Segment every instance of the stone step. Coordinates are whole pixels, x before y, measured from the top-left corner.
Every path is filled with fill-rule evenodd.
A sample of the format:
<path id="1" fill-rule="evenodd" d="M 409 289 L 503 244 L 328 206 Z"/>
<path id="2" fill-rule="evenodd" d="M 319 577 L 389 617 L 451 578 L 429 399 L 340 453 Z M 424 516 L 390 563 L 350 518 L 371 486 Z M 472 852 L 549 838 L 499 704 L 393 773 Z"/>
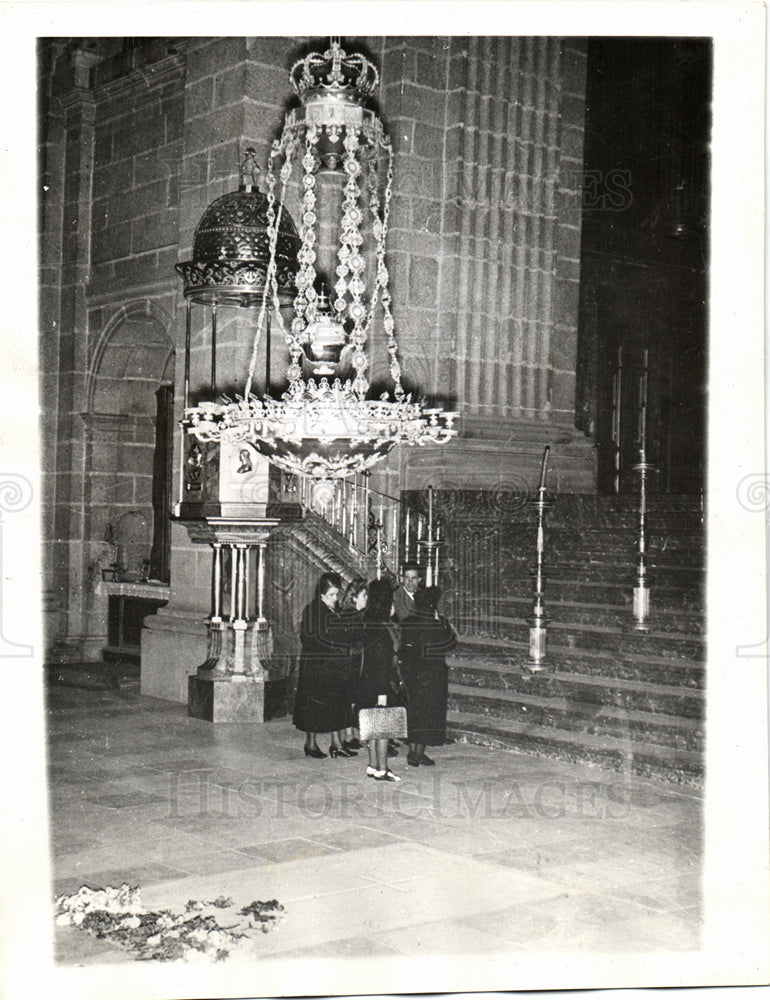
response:
<path id="1" fill-rule="evenodd" d="M 626 565 L 635 568 L 638 555 L 638 549 L 635 542 L 624 544 L 608 544 L 601 547 L 583 545 L 578 542 L 567 544 L 555 544 L 547 537 L 544 550 L 546 559 L 550 562 L 583 562 Z M 649 543 L 646 547 L 649 564 L 665 568 L 669 566 L 678 567 L 689 567 L 703 569 L 707 561 L 706 552 L 688 547 L 663 549 Z M 533 560 L 536 549 L 534 543 L 525 551 L 531 551 Z M 515 552 L 521 556 L 522 549 L 516 545 Z"/>
<path id="2" fill-rule="evenodd" d="M 562 674 L 574 674 L 603 678 L 618 678 L 629 681 L 644 681 L 683 688 L 702 689 L 705 685 L 705 669 L 703 664 L 683 660 L 675 661 L 662 657 L 623 655 L 610 656 L 588 650 L 571 650 L 557 647 L 549 642 L 544 669 Z M 511 685 L 509 673 L 527 673 L 528 646 L 524 644 L 510 645 L 485 644 L 478 637 L 473 644 L 463 642 L 448 660 L 452 679 L 460 683 L 505 689 Z"/>
<path id="3" fill-rule="evenodd" d="M 645 680 L 557 669 L 561 664 L 556 661 L 551 665 L 534 674 L 527 673 L 524 664 L 526 658 L 520 658 L 518 665 L 509 664 L 506 671 L 499 671 L 499 679 L 506 691 L 525 692 L 544 697 L 568 698 L 577 702 L 613 706 L 635 711 L 657 712 L 689 719 L 701 719 L 704 714 L 704 693 L 701 687 L 662 683 Z M 469 674 L 472 667 L 486 669 L 488 673 L 487 683 L 494 682 L 494 661 L 470 662 L 463 656 L 466 666 L 463 679 L 468 687 L 475 686 L 467 682 L 473 678 Z M 451 682 L 458 680 L 462 668 L 456 656 L 448 660 Z"/>
<path id="4" fill-rule="evenodd" d="M 599 560 L 580 559 L 575 561 L 544 559 L 544 565 L 546 580 L 570 580 L 612 582 L 625 583 L 633 586 L 636 578 L 637 566 L 635 559 L 624 564 L 610 558 Z M 649 577 L 648 585 L 652 587 L 657 582 L 670 586 L 686 586 L 701 585 L 705 578 L 705 570 L 700 566 L 689 566 L 657 562 L 648 559 L 647 568 Z"/>
<path id="5" fill-rule="evenodd" d="M 447 725 L 450 735 L 463 741 L 529 753 L 537 756 L 593 764 L 608 770 L 688 785 L 701 786 L 703 779 L 703 758 L 700 752 L 639 744 L 618 738 L 561 730 L 514 720 L 495 720 L 481 714 L 448 712 Z"/>
<path id="6" fill-rule="evenodd" d="M 603 557 L 611 554 L 632 558 L 638 550 L 638 531 L 610 531 L 606 528 L 598 529 L 555 530 L 545 525 L 545 548 L 547 553 L 581 556 L 592 555 Z M 705 564 L 707 552 L 705 539 L 700 533 L 674 533 L 646 534 L 646 549 L 653 557 L 677 563 L 691 564 L 696 563 Z M 534 551 L 536 539 L 536 526 L 532 525 L 526 532 L 510 530 L 502 532 L 503 545 L 510 543 L 517 551 L 528 541 Z"/>
<path id="7" fill-rule="evenodd" d="M 449 687 L 449 706 L 451 710 L 498 719 L 599 736 L 608 736 L 635 743 L 640 742 L 700 752 L 704 751 L 704 727 L 701 721 L 656 713 L 632 711 L 612 706 L 598 706 L 593 702 L 582 703 L 568 698 L 546 698 L 524 692 L 512 692 L 453 684 Z"/>
<path id="8" fill-rule="evenodd" d="M 631 579 L 622 584 L 595 580 L 558 579 L 549 575 L 545 587 L 546 600 L 582 602 L 592 604 L 617 604 L 622 603 L 631 606 L 634 583 Z M 701 585 L 677 586 L 663 585 L 659 583 L 650 588 L 650 604 L 652 609 L 658 607 L 670 610 L 683 610 L 702 611 L 705 605 L 705 587 Z M 532 580 L 522 579 L 511 583 L 512 596 L 523 597 L 532 592 Z"/>
<path id="9" fill-rule="evenodd" d="M 545 562 L 543 568 L 545 591 L 549 593 L 555 588 L 567 587 L 576 595 L 569 599 L 587 603 L 618 603 L 611 598 L 619 591 L 633 592 L 637 578 L 636 567 L 610 563 L 556 564 Z M 705 574 L 697 568 L 682 567 L 675 570 L 669 567 L 663 568 L 647 565 L 647 584 L 651 595 L 659 593 L 667 598 L 682 594 L 689 598 L 705 595 Z M 502 570 L 501 579 L 506 595 L 520 597 L 533 591 L 534 566 L 524 561 L 516 562 L 502 558 L 501 563 Z M 592 591 L 586 590 L 585 596 L 580 596 L 580 587 L 603 586 L 608 597 L 596 601 L 592 596 Z M 661 599 L 660 606 L 668 606 Z"/>
<path id="10" fill-rule="evenodd" d="M 547 643 L 563 648 L 578 650 L 584 649 L 607 653 L 665 656 L 674 659 L 682 659 L 699 661 L 705 659 L 706 650 L 703 638 L 687 633 L 652 630 L 648 632 L 626 631 L 621 627 L 562 622 L 551 620 L 547 628 Z M 489 630 L 487 634 L 502 640 L 525 644 L 529 642 L 529 625 L 521 620 L 500 617 L 487 619 Z M 473 634 L 465 634 L 462 630 L 462 622 L 457 621 L 455 627 L 461 637 L 470 640 L 480 631 L 475 624 Z"/>
<path id="11" fill-rule="evenodd" d="M 622 628 L 632 620 L 632 595 L 628 594 L 628 601 L 614 605 L 551 600 L 546 597 L 548 615 L 553 622 L 609 626 Z M 488 601 L 475 612 L 453 617 L 452 621 L 457 630 L 471 633 L 474 629 L 462 627 L 465 621 L 474 626 L 480 626 L 489 632 L 489 623 L 501 618 L 525 620 L 532 615 L 533 599 L 531 595 L 527 597 L 511 597 L 493 605 Z M 649 620 L 656 632 L 680 632 L 699 637 L 705 632 L 705 615 L 696 611 L 655 609 Z"/>

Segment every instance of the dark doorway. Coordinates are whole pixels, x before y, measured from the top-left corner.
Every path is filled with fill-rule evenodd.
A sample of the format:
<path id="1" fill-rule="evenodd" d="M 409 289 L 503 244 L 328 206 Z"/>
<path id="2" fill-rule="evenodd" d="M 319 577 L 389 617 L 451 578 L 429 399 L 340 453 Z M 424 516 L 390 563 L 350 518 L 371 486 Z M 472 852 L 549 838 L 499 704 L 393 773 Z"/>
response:
<path id="1" fill-rule="evenodd" d="M 705 485 L 709 181 L 712 55 L 710 38 L 600 38 L 589 42 L 585 146 L 577 400 L 577 424 L 598 442 L 600 492 L 625 492 L 637 488 L 632 466 L 639 461 L 641 423 L 640 404 L 646 383 L 646 458 L 657 470 L 648 483 L 650 490 L 665 493 L 698 493 Z"/>

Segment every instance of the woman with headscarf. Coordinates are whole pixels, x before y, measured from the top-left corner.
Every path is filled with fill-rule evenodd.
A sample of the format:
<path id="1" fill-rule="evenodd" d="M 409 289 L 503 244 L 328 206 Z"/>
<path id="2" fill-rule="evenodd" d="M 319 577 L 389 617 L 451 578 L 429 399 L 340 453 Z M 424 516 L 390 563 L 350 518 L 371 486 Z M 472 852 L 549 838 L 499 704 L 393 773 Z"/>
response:
<path id="1" fill-rule="evenodd" d="M 392 632 L 389 625 L 393 612 L 393 595 L 391 583 L 384 579 L 371 581 L 368 590 L 368 603 L 364 613 L 364 643 L 357 704 L 359 708 L 386 707 L 397 678 L 397 672 L 395 664 L 395 649 Z M 397 782 L 401 778 L 388 769 L 388 738 L 371 739 L 367 742 L 369 761 L 367 776 L 383 781 Z"/>
<path id="2" fill-rule="evenodd" d="M 317 733 L 331 733 L 330 757 L 356 757 L 356 752 L 343 747 L 344 732 L 353 722 L 349 694 L 349 671 L 350 649 L 336 609 L 341 583 L 340 577 L 334 573 L 324 573 L 320 579 L 315 598 L 304 608 L 300 628 L 301 651 L 298 682 L 293 717 L 294 726 L 306 734 L 304 752 L 307 757 L 322 758 L 327 756 L 318 746 Z"/>
<path id="3" fill-rule="evenodd" d="M 436 762 L 425 754 L 426 745 L 439 746 L 445 742 L 448 693 L 448 671 L 445 656 L 458 643 L 454 631 L 446 619 L 438 614 L 437 607 L 440 594 L 437 588 L 425 588 L 415 593 L 415 613 L 401 622 L 401 636 L 400 655 L 402 674 L 408 694 L 408 730 L 409 750 L 406 761 L 412 766 L 432 766 Z"/>

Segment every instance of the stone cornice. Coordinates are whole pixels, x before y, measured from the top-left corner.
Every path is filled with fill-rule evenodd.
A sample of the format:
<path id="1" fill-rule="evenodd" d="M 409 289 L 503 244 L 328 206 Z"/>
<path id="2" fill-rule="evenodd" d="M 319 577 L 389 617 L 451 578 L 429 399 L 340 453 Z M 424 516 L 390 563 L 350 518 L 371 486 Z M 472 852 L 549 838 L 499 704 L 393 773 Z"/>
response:
<path id="1" fill-rule="evenodd" d="M 154 426 L 154 418 L 144 414 L 120 414 L 93 412 L 80 413 L 87 433 L 93 435 L 96 431 L 109 432 L 116 432 L 125 431 L 127 426 Z"/>
<path id="2" fill-rule="evenodd" d="M 173 53 L 155 62 L 134 66 L 115 78 L 94 85 L 93 90 L 96 99 L 100 101 L 111 98 L 132 96 L 134 102 L 144 94 L 148 100 L 155 100 L 155 87 L 174 81 L 184 75 L 186 60 L 184 53 Z"/>
<path id="3" fill-rule="evenodd" d="M 67 112 L 73 109 L 81 109 L 84 116 L 88 116 L 89 121 L 93 122 L 96 106 L 93 94 L 88 88 L 78 85 L 73 86 L 55 95 L 63 111 Z"/>
<path id="4" fill-rule="evenodd" d="M 180 289 L 177 277 L 173 273 L 168 276 L 161 277 L 154 281 L 131 285 L 130 291 L 132 299 L 140 299 L 144 297 L 156 301 L 170 298 L 175 301 Z M 98 290 L 100 284 L 92 281 L 86 287 L 86 292 L 88 299 L 88 308 L 92 309 L 108 305 L 118 304 L 123 305 L 126 301 L 127 290 L 125 285 L 118 285 L 105 290 Z"/>

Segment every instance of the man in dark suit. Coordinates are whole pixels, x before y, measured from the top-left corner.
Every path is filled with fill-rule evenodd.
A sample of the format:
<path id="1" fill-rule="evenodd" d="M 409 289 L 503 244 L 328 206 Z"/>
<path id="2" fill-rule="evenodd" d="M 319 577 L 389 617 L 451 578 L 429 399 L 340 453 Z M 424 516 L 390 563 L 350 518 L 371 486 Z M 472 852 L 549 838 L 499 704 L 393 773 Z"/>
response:
<path id="1" fill-rule="evenodd" d="M 405 563 L 402 568 L 400 586 L 394 591 L 393 600 L 396 620 L 401 621 L 415 613 L 414 595 L 419 587 L 421 571 L 419 566 L 415 563 Z"/>

